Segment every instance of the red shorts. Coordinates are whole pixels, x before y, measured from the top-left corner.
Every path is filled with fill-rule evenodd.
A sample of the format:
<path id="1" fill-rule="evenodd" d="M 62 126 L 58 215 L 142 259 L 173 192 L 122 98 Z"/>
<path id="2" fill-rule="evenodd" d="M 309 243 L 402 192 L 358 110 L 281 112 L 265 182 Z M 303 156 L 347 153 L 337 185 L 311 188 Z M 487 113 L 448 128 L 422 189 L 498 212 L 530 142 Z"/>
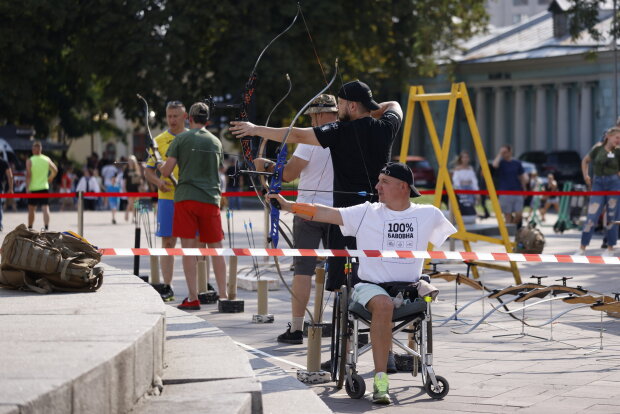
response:
<path id="1" fill-rule="evenodd" d="M 224 240 L 224 233 L 222 228 L 220 211 L 219 207 L 213 204 L 189 200 L 186 201 L 176 202 L 174 206 L 173 229 L 173 236 L 182 238 L 191 239 L 195 238 L 198 231 L 202 243 L 215 243 Z"/>

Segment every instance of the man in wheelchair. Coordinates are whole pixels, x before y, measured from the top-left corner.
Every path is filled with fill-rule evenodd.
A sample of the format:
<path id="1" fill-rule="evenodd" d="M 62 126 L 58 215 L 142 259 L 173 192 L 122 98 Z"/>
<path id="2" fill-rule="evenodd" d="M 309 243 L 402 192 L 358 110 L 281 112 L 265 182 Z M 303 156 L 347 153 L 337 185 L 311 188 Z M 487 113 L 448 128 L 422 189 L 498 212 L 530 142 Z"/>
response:
<path id="1" fill-rule="evenodd" d="M 382 168 L 376 188 L 379 196 L 379 203 L 367 203 L 345 208 L 333 208 L 318 204 L 296 203 L 290 202 L 277 194 L 268 194 L 265 198 L 277 200 L 283 210 L 292 212 L 304 219 L 335 224 L 340 226 L 343 235 L 356 237 L 358 249 L 367 250 L 426 250 L 428 243 L 438 246 L 457 230 L 435 206 L 410 203 L 410 197 L 417 197 L 421 195 L 415 187 L 413 173 L 406 164 L 390 162 Z M 370 334 L 375 372 L 373 392 L 373 403 L 390 404 L 388 377 L 386 373 L 388 355 L 391 345 L 391 326 L 394 304 L 392 298 L 380 284 L 391 282 L 418 282 L 422 271 L 423 259 L 401 258 L 374 258 L 360 257 L 358 273 L 360 281 L 355 287 L 352 294 L 352 301 L 362 304 L 372 315 Z"/>

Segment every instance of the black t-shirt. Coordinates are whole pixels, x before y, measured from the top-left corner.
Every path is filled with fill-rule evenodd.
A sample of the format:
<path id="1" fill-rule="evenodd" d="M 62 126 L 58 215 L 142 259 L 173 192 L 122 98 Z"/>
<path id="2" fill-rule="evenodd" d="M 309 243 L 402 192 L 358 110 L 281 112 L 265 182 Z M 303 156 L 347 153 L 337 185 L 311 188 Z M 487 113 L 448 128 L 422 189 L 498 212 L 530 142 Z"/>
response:
<path id="1" fill-rule="evenodd" d="M 339 121 L 315 127 L 314 131 L 321 146 L 330 149 L 334 173 L 334 191 L 343 191 L 354 192 L 365 191 L 374 193 L 380 171 L 391 158 L 391 150 L 395 136 L 399 129 L 402 121 L 399 115 L 392 111 L 387 111 L 378 119 L 367 117 L 345 122 Z M 363 203 L 367 201 L 378 201 L 377 197 L 362 197 L 358 195 L 334 193 L 334 207 L 346 207 Z"/>

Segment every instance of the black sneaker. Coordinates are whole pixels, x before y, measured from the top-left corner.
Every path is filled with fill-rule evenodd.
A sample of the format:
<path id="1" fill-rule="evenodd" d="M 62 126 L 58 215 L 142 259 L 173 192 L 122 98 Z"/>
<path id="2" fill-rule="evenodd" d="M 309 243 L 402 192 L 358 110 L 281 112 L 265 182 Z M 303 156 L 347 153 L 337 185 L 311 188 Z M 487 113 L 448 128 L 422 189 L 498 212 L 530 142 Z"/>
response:
<path id="1" fill-rule="evenodd" d="M 299 330 L 291 332 L 291 325 L 292 324 L 288 323 L 288 328 L 285 333 L 282 334 L 277 337 L 277 341 L 281 343 L 296 344 L 303 344 L 303 331 Z"/>
<path id="2" fill-rule="evenodd" d="M 389 351 L 388 355 L 387 366 L 387 370 L 386 368 L 387 373 L 396 373 L 398 372 L 395 359 L 394 353 L 391 351 Z"/>
<path id="3" fill-rule="evenodd" d="M 164 285 L 164 288 L 161 290 L 160 295 L 163 301 L 165 302 L 172 301 L 176 298 L 174 298 L 174 293 L 170 285 Z"/>

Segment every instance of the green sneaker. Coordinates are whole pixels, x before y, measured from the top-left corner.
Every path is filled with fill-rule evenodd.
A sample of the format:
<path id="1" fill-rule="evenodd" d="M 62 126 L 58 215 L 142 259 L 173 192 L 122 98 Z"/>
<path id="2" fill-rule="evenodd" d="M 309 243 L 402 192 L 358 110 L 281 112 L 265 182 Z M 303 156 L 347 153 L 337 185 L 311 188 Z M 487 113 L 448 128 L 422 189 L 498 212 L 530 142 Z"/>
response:
<path id="1" fill-rule="evenodd" d="M 374 376 L 373 393 L 373 397 L 372 402 L 374 403 L 387 405 L 391 403 L 391 400 L 389 394 L 389 383 L 387 374 L 383 373 L 379 373 Z"/>

